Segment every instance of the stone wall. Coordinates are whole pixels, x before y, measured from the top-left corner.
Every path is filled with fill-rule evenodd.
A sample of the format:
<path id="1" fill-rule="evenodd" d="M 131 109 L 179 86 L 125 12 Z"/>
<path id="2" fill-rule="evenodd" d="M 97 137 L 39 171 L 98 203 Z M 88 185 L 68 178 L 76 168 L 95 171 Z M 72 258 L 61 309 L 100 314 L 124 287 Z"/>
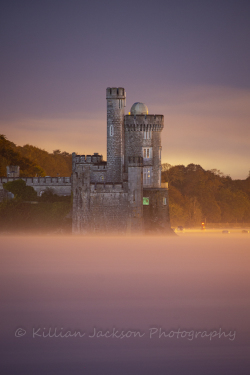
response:
<path id="1" fill-rule="evenodd" d="M 91 191 L 90 198 L 90 209 L 91 207 L 90 222 L 91 222 L 90 231 L 96 233 L 114 233 L 125 234 L 127 230 L 128 212 L 128 193 L 126 193 L 122 190 L 117 192 L 112 186 L 109 191 L 103 192 Z"/>
<path id="2" fill-rule="evenodd" d="M 168 189 L 162 188 L 143 188 L 143 197 L 149 198 L 149 205 L 144 205 L 143 208 L 144 224 L 145 232 L 148 233 L 152 232 L 159 233 L 164 233 L 170 230 L 169 209 Z"/>
<path id="3" fill-rule="evenodd" d="M 128 214 L 128 193 L 122 184 L 116 183 L 111 184 L 99 183 L 90 183 L 90 167 L 86 167 L 82 172 L 75 172 L 73 175 L 73 234 L 91 234 L 96 233 L 103 234 L 114 233 L 125 234 L 127 230 Z"/>
<path id="4" fill-rule="evenodd" d="M 27 186 L 32 186 L 37 193 L 39 195 L 40 195 L 48 188 L 52 189 L 55 194 L 62 196 L 70 196 L 71 194 L 71 177 L 16 177 L 9 177 L 11 178 L 4 177 L 0 177 L 0 188 L 4 187 L 3 186 L 3 183 L 7 183 L 7 182 L 21 179 L 25 181 Z"/>

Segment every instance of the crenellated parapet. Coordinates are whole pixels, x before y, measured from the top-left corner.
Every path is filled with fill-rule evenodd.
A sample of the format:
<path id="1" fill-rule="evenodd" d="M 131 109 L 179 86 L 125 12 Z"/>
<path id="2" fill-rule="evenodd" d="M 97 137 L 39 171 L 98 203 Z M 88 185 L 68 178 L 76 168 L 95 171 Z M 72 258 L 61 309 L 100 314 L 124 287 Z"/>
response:
<path id="1" fill-rule="evenodd" d="M 66 185 L 71 186 L 71 177 L 0 177 L 0 182 L 1 184 L 6 183 L 8 182 L 23 179 L 21 180 L 25 181 L 27 186 L 38 186 L 42 185 L 43 186 L 48 185 L 46 186 L 57 185 Z"/>
<path id="2" fill-rule="evenodd" d="M 162 115 L 125 115 L 125 131 L 142 131 L 140 132 L 149 131 L 161 131 L 164 127 L 164 116 Z"/>
<path id="3" fill-rule="evenodd" d="M 98 154 L 99 153 L 95 153 L 92 155 L 77 155 L 76 153 L 72 153 L 72 167 L 73 171 L 75 170 L 76 166 L 76 164 L 96 164 L 100 166 L 106 166 L 106 162 L 103 161 L 103 156 Z"/>
<path id="4" fill-rule="evenodd" d="M 113 88 L 108 87 L 106 90 L 106 99 L 125 99 L 126 97 L 126 93 L 124 88 L 120 87 L 111 87 Z"/>
<path id="5" fill-rule="evenodd" d="M 0 188 L 3 187 L 3 184 L 8 182 L 23 179 L 21 180 L 25 181 L 27 186 L 29 186 L 33 187 L 35 191 L 36 191 L 38 196 L 41 196 L 48 188 L 52 190 L 55 194 L 62 196 L 70 196 L 71 194 L 71 185 L 72 181 L 71 177 L 0 177 Z"/>

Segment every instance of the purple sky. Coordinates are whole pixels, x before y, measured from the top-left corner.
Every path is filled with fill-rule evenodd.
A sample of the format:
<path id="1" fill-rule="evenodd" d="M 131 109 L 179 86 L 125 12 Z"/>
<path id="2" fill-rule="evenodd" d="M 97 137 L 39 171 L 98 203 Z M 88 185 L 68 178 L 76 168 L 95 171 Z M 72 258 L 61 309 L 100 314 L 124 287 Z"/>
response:
<path id="1" fill-rule="evenodd" d="M 124 87 L 127 93 L 127 113 L 135 101 L 145 102 L 149 108 L 149 113 L 163 114 L 165 118 L 165 128 L 162 133 L 163 161 L 174 165 L 196 163 L 207 169 L 217 168 L 234 178 L 246 178 L 250 169 L 250 76 L 249 72 L 250 60 L 250 2 L 242 0 L 234 1 L 185 1 L 129 1 L 122 2 L 115 0 L 98 1 L 58 0 L 42 1 L 18 0 L 1 1 L 0 25 L 1 50 L 0 69 L 0 132 L 19 145 L 32 144 L 49 151 L 57 149 L 84 154 L 99 152 L 106 156 L 106 106 L 105 91 L 107 86 Z"/>

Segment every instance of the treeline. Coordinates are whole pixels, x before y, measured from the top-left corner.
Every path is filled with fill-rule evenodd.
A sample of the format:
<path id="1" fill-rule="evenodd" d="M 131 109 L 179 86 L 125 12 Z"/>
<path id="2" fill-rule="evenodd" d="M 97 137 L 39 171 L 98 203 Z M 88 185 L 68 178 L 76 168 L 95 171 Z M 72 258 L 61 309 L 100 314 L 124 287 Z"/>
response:
<path id="1" fill-rule="evenodd" d="M 238 223 L 250 222 L 250 176 L 244 180 L 232 180 L 230 176 L 226 176 L 220 171 L 215 169 L 206 171 L 200 165 L 190 164 L 186 167 L 183 165 L 172 166 L 168 164 L 163 164 L 162 173 L 162 182 L 168 182 L 169 186 L 170 213 L 171 223 L 172 226 L 180 225 L 189 226 L 198 225 L 205 220 L 208 223 L 217 223 L 222 222 L 227 223 L 231 223 L 240 222 Z"/>
<path id="2" fill-rule="evenodd" d="M 46 176 L 50 176 L 54 177 L 59 176 L 64 177 L 71 176 L 72 170 L 72 155 L 66 152 L 62 152 L 58 149 L 53 151 L 53 153 L 48 153 L 48 152 L 37 147 L 32 146 L 27 144 L 22 147 L 18 145 L 17 150 L 22 156 L 34 161 L 36 163 L 46 172 Z"/>
<path id="3" fill-rule="evenodd" d="M 45 176 L 46 174 L 45 170 L 32 160 L 25 156 L 22 156 L 18 150 L 16 145 L 8 140 L 6 138 L 4 135 L 0 135 L 0 176 L 6 176 L 6 166 L 11 165 L 20 166 L 20 176 L 34 177 L 37 176 Z"/>
<path id="4" fill-rule="evenodd" d="M 250 176 L 244 180 L 232 180 L 230 176 L 226 176 L 218 170 L 204 170 L 200 165 L 190 164 L 186 167 L 183 165 L 172 166 L 168 164 L 162 164 L 162 182 L 169 182 L 170 212 L 171 224 L 189 226 L 198 225 L 203 221 L 210 223 L 237 223 L 250 222 Z M 31 145 L 17 146 L 3 135 L 0 135 L 0 176 L 6 176 L 6 165 L 20 165 L 20 176 L 30 177 L 41 176 L 70 176 L 72 171 L 72 157 L 69 153 L 56 150 L 51 153 Z"/>
<path id="5" fill-rule="evenodd" d="M 66 152 L 62 152 L 59 150 L 55 150 L 51 153 L 31 145 L 18 146 L 8 140 L 4 135 L 0 135 L 0 176 L 6 176 L 6 165 L 20 165 L 20 176 L 22 177 L 50 176 L 54 177 L 58 176 L 65 177 L 70 176 L 72 171 L 72 155 Z"/>

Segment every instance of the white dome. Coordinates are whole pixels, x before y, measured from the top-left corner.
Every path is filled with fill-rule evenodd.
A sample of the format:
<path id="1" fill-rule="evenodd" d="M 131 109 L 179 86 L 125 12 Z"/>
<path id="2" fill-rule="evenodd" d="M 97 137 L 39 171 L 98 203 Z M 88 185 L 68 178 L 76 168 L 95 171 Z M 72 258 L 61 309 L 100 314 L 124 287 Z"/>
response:
<path id="1" fill-rule="evenodd" d="M 148 113 L 148 108 L 145 104 L 140 102 L 137 102 L 133 104 L 131 108 L 131 112 L 130 110 L 131 115 L 147 115 Z"/>

